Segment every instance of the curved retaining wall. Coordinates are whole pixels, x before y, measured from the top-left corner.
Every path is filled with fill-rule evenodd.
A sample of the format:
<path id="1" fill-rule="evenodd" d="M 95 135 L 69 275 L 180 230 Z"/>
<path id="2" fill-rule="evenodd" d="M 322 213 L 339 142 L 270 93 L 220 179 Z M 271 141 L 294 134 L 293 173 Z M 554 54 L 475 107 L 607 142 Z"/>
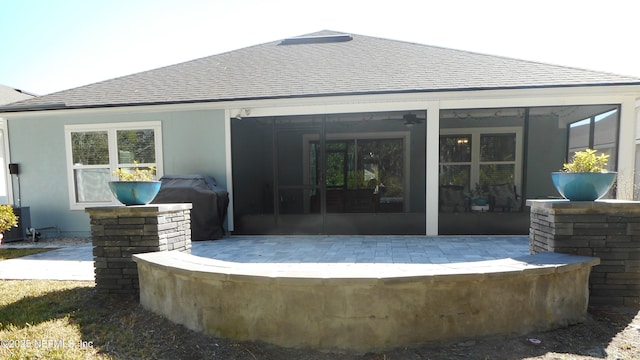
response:
<path id="1" fill-rule="evenodd" d="M 435 264 L 321 264 L 299 263 L 276 264 L 228 262 L 172 251 L 134 255 L 140 278 L 140 301 L 144 307 L 190 329 L 236 340 L 258 340 L 282 346 L 364 352 L 437 341 L 445 341 L 494 334 L 524 333 L 563 326 L 584 320 L 588 304 L 588 280 L 591 267 L 599 263 L 599 259 L 551 253 L 537 254 L 519 258 L 469 263 Z"/>

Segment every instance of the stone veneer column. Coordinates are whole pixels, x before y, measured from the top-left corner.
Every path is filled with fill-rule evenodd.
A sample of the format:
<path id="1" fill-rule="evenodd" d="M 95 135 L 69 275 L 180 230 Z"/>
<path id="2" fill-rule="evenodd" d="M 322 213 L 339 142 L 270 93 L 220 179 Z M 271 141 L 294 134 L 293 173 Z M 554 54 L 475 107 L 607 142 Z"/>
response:
<path id="1" fill-rule="evenodd" d="M 551 252 L 598 257 L 601 261 L 600 265 L 593 268 L 590 277 L 590 303 L 597 304 L 635 306 L 640 305 L 640 202 L 615 200 L 603 200 L 592 202 L 571 202 L 567 200 L 528 200 L 527 205 L 531 206 L 530 219 L 530 248 L 532 253 Z"/>
<path id="2" fill-rule="evenodd" d="M 192 204 L 154 204 L 138 206 L 96 207 L 85 209 L 90 216 L 93 248 L 96 288 L 100 293 L 115 294 L 139 294 L 138 272 L 136 264 L 132 259 L 132 254 L 176 250 L 190 253 L 191 245 L 190 212 Z"/>

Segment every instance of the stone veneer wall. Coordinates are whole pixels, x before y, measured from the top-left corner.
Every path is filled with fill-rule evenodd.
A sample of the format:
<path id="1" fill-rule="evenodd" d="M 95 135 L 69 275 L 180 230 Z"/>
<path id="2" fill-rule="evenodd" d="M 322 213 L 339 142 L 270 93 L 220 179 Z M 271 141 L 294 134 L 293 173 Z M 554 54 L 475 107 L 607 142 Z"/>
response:
<path id="1" fill-rule="evenodd" d="M 597 304 L 635 306 L 640 305 L 640 202 L 615 200 L 603 200 L 592 202 L 572 202 L 565 200 L 528 200 L 527 205 L 531 206 L 530 219 L 530 241 L 531 253 L 552 252 L 597 257 L 601 260 L 600 265 L 593 268 L 590 277 L 590 303 Z"/>
<path id="2" fill-rule="evenodd" d="M 152 252 L 177 250 L 190 253 L 191 245 L 190 212 L 192 204 L 153 204 L 138 206 L 97 207 L 85 209 L 90 214 L 93 248 L 96 288 L 100 293 L 115 294 L 139 294 L 138 270 L 136 264 L 132 259 L 133 254 Z"/>

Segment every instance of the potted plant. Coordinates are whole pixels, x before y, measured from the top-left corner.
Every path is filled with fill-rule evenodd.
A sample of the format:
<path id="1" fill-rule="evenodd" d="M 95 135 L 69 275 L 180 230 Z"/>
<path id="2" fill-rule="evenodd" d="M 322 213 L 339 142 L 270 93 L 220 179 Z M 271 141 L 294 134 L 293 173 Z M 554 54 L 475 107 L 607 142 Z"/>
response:
<path id="1" fill-rule="evenodd" d="M 131 169 L 126 169 L 120 168 L 112 173 L 120 180 L 109 182 L 109 187 L 116 198 L 124 205 L 145 205 L 152 201 L 160 190 L 161 182 L 154 179 L 156 169 L 152 166 L 145 169 L 140 168 L 137 161 L 134 161 L 134 167 Z"/>
<path id="2" fill-rule="evenodd" d="M 5 231 L 10 231 L 12 227 L 18 227 L 18 218 L 15 214 L 11 205 L 0 205 L 0 245 L 2 242 Z"/>
<path id="3" fill-rule="evenodd" d="M 486 206 L 488 203 L 488 196 L 486 191 L 485 191 L 483 187 L 481 187 L 479 183 L 476 183 L 475 187 L 471 192 L 471 198 L 473 205 L 480 206 Z"/>
<path id="4" fill-rule="evenodd" d="M 595 150 L 587 148 L 583 151 L 579 151 L 574 154 L 570 163 L 565 163 L 561 171 L 551 173 L 553 183 L 560 194 L 567 199 L 573 201 L 593 201 L 599 199 L 607 193 L 615 181 L 617 173 L 607 171 L 606 166 L 608 162 L 609 155 L 602 153 L 599 156 Z"/>

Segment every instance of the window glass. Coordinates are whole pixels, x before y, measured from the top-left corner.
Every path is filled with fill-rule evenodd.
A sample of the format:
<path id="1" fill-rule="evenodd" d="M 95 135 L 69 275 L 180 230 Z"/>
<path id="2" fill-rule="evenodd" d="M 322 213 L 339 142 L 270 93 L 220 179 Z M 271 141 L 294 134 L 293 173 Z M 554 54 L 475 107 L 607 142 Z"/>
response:
<path id="1" fill-rule="evenodd" d="M 468 191 L 470 180 L 470 173 L 471 165 L 440 165 L 440 185 L 457 185 L 465 187 Z"/>
<path id="2" fill-rule="evenodd" d="M 368 206 L 357 207 L 358 201 L 371 203 L 372 199 L 377 198 L 379 202 L 394 202 L 401 205 L 405 196 L 404 161 L 404 138 L 390 138 L 388 139 L 359 139 L 329 140 L 325 142 L 326 152 L 326 162 L 327 212 L 331 213 L 346 212 L 364 212 L 373 211 Z M 319 163 L 317 159 L 319 155 L 317 148 L 319 143 L 315 141 L 310 143 L 311 180 L 315 181 Z M 399 207 L 392 211 L 402 211 Z M 386 212 L 393 212 L 388 208 Z"/>
<path id="3" fill-rule="evenodd" d="M 614 110 L 594 117 L 594 140 L 593 148 L 610 156 L 609 161 L 606 168 L 611 171 L 616 168 L 617 153 L 617 149 L 616 145 L 617 141 L 618 125 L 618 117 L 617 110 Z"/>
<path id="4" fill-rule="evenodd" d="M 516 137 L 514 133 L 508 133 L 504 134 L 482 134 L 480 138 L 480 161 L 514 161 L 516 156 Z"/>
<path id="5" fill-rule="evenodd" d="M 381 139 L 377 140 L 358 140 L 357 144 L 358 162 L 358 188 L 383 189 L 384 195 L 390 197 L 400 197 L 404 196 L 404 151 L 402 139 Z"/>
<path id="6" fill-rule="evenodd" d="M 136 161 L 139 163 L 155 163 L 155 150 L 154 131 L 150 129 L 134 130 L 117 130 L 118 162 L 121 164 L 130 164 Z"/>
<path id="7" fill-rule="evenodd" d="M 327 176 L 326 179 L 326 183 L 327 187 L 344 187 L 348 180 L 349 172 L 349 165 L 348 163 L 349 159 L 347 151 L 347 145 L 346 141 L 332 142 L 326 142 L 326 164 L 327 162 L 326 171 Z"/>
<path id="8" fill-rule="evenodd" d="M 488 185 L 511 184 L 515 183 L 515 164 L 491 164 L 489 165 L 480 165 L 480 186 L 484 188 Z"/>
<path id="9" fill-rule="evenodd" d="M 80 203 L 91 202 L 107 202 L 111 200 L 112 195 L 108 187 L 108 181 L 111 180 L 109 168 L 91 168 L 87 169 L 74 169 L 74 175 L 76 187 L 76 201 Z"/>
<path id="10" fill-rule="evenodd" d="M 85 132 L 71 132 L 72 160 L 74 164 L 85 165 L 109 165 L 108 135 L 107 131 L 89 131 Z"/>
<path id="11" fill-rule="evenodd" d="M 580 120 L 569 125 L 569 129 L 568 146 L 570 152 L 569 156 L 570 158 L 574 152 L 583 150 L 589 147 L 590 131 L 590 119 Z"/>
<path id="12" fill-rule="evenodd" d="M 458 186 L 463 187 L 465 191 L 470 192 L 478 186 L 484 189 L 489 185 L 502 184 L 508 183 L 517 185 L 516 166 L 518 136 L 516 131 L 501 130 L 501 132 L 484 132 L 485 129 L 480 128 L 476 129 L 462 129 L 460 133 L 440 135 L 440 165 L 439 182 L 440 186 Z"/>
<path id="13" fill-rule="evenodd" d="M 471 156 L 472 138 L 470 134 L 463 134 L 461 135 L 452 135 L 440 136 L 440 162 L 448 163 L 451 162 L 471 162 Z"/>
<path id="14" fill-rule="evenodd" d="M 619 112 L 616 108 L 576 122 L 570 123 L 568 129 L 568 151 L 567 158 L 571 159 L 575 152 L 583 150 L 587 148 L 591 148 L 604 153 L 610 155 L 607 170 L 615 170 L 617 161 L 617 147 L 616 149 L 619 117 Z"/>

